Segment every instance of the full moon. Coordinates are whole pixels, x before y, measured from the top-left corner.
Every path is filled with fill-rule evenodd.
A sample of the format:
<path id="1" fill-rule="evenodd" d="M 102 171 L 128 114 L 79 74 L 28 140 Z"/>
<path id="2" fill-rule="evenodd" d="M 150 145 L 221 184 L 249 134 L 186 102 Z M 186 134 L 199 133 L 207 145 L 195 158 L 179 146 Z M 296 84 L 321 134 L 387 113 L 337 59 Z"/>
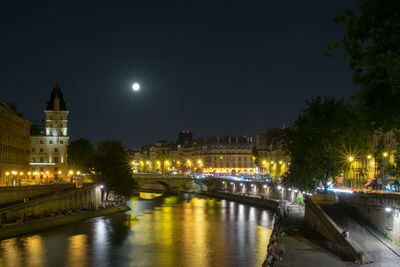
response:
<path id="1" fill-rule="evenodd" d="M 133 83 L 132 88 L 134 91 L 138 91 L 140 89 L 140 85 L 137 83 Z"/>

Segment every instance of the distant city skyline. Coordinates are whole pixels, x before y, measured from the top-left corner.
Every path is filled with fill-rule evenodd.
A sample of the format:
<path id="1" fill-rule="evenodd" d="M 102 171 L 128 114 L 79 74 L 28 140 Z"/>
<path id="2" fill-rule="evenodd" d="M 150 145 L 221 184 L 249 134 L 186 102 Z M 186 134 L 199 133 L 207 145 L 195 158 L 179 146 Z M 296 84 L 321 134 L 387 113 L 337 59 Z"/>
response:
<path id="1" fill-rule="evenodd" d="M 324 58 L 325 45 L 341 38 L 345 29 L 333 23 L 332 19 L 342 13 L 346 8 L 355 9 L 357 4 L 342 0 L 329 3 L 317 1 L 282 3 L 263 3 L 253 4 L 240 2 L 203 4 L 193 8 L 175 4 L 130 3 L 110 6 L 107 2 L 97 2 L 95 6 L 91 5 L 75 7 L 56 3 L 19 5 L 14 3 L 6 3 L 1 17 L 4 41 L 0 45 L 0 54 L 3 63 L 0 67 L 2 83 L 0 101 L 17 103 L 25 118 L 37 125 L 44 117 L 43 110 L 56 80 L 58 80 L 70 109 L 69 124 L 71 140 L 81 137 L 90 139 L 94 144 L 103 139 L 115 139 L 123 141 L 128 147 L 152 144 L 159 139 L 175 141 L 180 130 L 185 129 L 192 131 L 195 137 L 232 135 L 237 136 L 247 135 L 255 137 L 258 132 L 267 128 L 287 126 L 295 120 L 306 100 L 318 96 L 350 97 L 358 90 L 352 83 L 351 73 L 346 62 L 338 55 L 331 59 Z M 141 87 L 137 93 L 132 91 L 132 82 L 139 82 Z"/>

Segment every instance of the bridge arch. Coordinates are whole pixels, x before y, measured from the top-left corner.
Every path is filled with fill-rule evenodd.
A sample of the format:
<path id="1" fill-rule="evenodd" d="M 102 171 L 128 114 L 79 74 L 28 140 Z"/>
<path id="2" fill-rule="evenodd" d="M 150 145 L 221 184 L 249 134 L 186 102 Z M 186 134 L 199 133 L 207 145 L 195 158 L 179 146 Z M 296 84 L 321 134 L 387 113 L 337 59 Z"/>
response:
<path id="1" fill-rule="evenodd" d="M 161 185 L 166 192 L 169 193 L 173 192 L 173 191 L 170 185 L 167 183 L 163 181 L 157 180 L 152 180 L 150 181 L 144 181 L 140 183 L 139 184 L 139 189 L 140 191 L 145 190 L 151 190 L 156 191 L 159 189 L 155 188 L 146 188 L 146 186 L 155 185 Z"/>

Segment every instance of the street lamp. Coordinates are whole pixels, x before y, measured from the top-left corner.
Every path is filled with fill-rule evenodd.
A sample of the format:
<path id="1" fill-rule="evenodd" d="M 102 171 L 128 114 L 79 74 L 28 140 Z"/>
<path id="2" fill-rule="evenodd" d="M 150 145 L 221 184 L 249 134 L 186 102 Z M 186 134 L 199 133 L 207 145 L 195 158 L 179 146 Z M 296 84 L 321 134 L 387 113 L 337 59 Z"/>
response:
<path id="1" fill-rule="evenodd" d="M 385 207 L 385 211 L 389 213 L 390 212 L 392 211 L 392 208 L 390 207 Z"/>
<path id="2" fill-rule="evenodd" d="M 353 156 L 349 156 L 348 158 L 349 166 L 349 179 L 350 177 L 352 184 L 353 182 L 353 186 L 355 184 L 353 175 L 352 170 L 352 162 L 354 161 L 354 157 Z"/>

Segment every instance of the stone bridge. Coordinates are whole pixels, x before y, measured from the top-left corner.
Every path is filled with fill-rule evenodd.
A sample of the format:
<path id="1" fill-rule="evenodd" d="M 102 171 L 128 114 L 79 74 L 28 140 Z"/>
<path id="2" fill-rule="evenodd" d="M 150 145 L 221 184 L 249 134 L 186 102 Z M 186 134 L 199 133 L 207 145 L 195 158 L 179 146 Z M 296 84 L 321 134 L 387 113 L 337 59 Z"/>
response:
<path id="1" fill-rule="evenodd" d="M 199 183 L 199 181 L 189 176 L 179 175 L 167 175 L 169 176 L 163 175 L 135 175 L 134 178 L 138 183 L 139 191 L 146 190 L 146 187 L 156 184 L 161 185 L 166 192 L 171 193 L 175 193 L 180 190 L 184 190 L 185 186 L 189 188 L 191 184 L 195 183 Z"/>

